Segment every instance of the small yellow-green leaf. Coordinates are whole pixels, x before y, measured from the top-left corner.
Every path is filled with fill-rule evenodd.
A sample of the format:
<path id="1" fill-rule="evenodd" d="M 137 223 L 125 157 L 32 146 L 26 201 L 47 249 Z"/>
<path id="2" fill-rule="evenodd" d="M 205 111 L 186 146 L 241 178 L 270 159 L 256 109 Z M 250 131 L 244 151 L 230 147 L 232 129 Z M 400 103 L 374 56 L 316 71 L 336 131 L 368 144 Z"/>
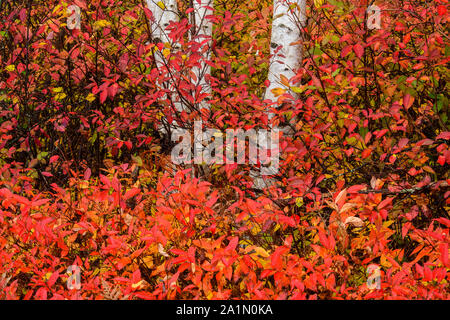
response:
<path id="1" fill-rule="evenodd" d="M 165 5 L 164 2 L 160 1 L 156 4 L 160 7 L 160 8 L 164 10 L 165 9 Z"/>
<path id="2" fill-rule="evenodd" d="M 301 87 L 291 87 L 291 90 L 296 93 L 302 93 L 305 89 Z"/>
<path id="3" fill-rule="evenodd" d="M 95 95 L 91 93 L 87 95 L 85 99 L 90 102 L 93 102 L 91 101 L 95 100 Z"/>

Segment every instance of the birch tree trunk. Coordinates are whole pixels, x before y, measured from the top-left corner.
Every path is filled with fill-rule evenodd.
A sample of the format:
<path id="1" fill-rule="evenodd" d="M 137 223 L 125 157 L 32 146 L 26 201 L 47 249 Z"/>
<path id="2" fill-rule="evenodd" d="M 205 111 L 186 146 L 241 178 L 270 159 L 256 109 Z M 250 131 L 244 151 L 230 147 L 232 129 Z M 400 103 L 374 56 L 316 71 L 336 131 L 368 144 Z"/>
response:
<path id="1" fill-rule="evenodd" d="M 285 87 L 281 80 L 283 76 L 288 79 L 292 78 L 301 64 L 302 56 L 302 48 L 301 43 L 302 37 L 301 28 L 306 20 L 305 12 L 306 6 L 305 0 L 274 0 L 272 29 L 270 49 L 271 59 L 268 75 L 269 85 L 266 89 L 264 98 L 272 103 L 271 105 L 277 107 L 277 98 L 272 89 Z M 193 15 L 195 30 L 191 40 L 197 40 L 199 44 L 199 64 L 191 69 L 194 76 L 192 80 L 195 85 L 196 91 L 195 95 L 205 97 L 211 94 L 211 87 L 207 79 L 212 69 L 206 62 L 211 56 L 212 21 L 207 17 L 213 13 L 213 0 L 193 0 L 194 15 Z M 166 29 L 170 22 L 178 20 L 176 0 L 146 0 L 148 8 L 152 11 L 154 19 L 151 23 L 152 35 L 157 42 L 170 42 Z M 263 179 L 259 171 L 251 170 L 250 174 L 253 178 L 255 187 L 261 189 L 268 185 L 267 180 Z M 158 68 L 162 68 L 166 63 L 162 54 L 157 51 L 156 60 Z M 258 142 L 261 147 L 270 149 L 274 145 L 263 137 Z M 199 109 L 210 108 L 203 97 L 199 105 Z M 184 110 L 182 104 L 178 101 L 174 104 L 178 111 Z M 273 113 L 269 113 L 269 120 L 273 117 Z M 295 97 L 295 92 L 290 92 Z"/>
<path id="2" fill-rule="evenodd" d="M 282 88 L 286 86 L 281 81 L 282 76 L 290 79 L 296 74 L 296 70 L 300 67 L 302 59 L 302 47 L 300 42 L 302 39 L 301 26 L 305 25 L 306 19 L 305 13 L 306 7 L 306 0 L 274 0 L 273 9 L 273 17 L 271 39 L 270 48 L 271 60 L 268 75 L 268 79 L 270 83 L 265 92 L 265 98 L 271 101 L 276 106 L 277 99 L 272 90 L 276 88 Z M 297 94 L 290 92 L 295 98 Z M 270 113 L 269 118 L 274 116 Z"/>
<path id="3" fill-rule="evenodd" d="M 211 45 L 213 24 L 210 18 L 213 13 L 213 0 L 193 0 L 194 16 L 195 31 L 194 36 L 199 43 L 199 54 L 200 52 L 199 66 L 192 69 L 196 79 L 193 79 L 193 84 L 200 89 L 199 91 L 200 95 L 204 95 L 206 97 L 211 95 L 211 87 L 207 79 L 211 72 L 211 66 L 205 61 L 209 61 L 211 57 Z M 200 109 L 205 108 L 210 108 L 206 100 L 202 99 L 199 106 Z"/>
<path id="4" fill-rule="evenodd" d="M 200 89 L 194 95 L 210 96 L 211 92 L 211 87 L 208 83 L 207 78 L 211 71 L 211 67 L 206 63 L 211 57 L 212 22 L 209 16 L 213 15 L 213 0 L 193 0 L 193 4 L 194 14 L 190 17 L 195 21 L 190 21 L 195 27 L 194 33 L 191 36 L 191 40 L 198 41 L 199 47 L 199 65 L 192 68 L 193 76 L 192 81 L 196 88 Z M 152 37 L 155 42 L 170 43 L 172 48 L 177 49 L 180 47 L 175 43 L 172 43 L 168 35 L 167 28 L 171 21 L 178 21 L 178 9 L 176 0 L 146 0 L 147 6 L 153 14 L 153 21 L 150 22 Z M 166 59 L 161 52 L 157 51 L 155 55 L 156 64 L 158 68 L 164 68 L 167 63 Z M 180 102 L 181 98 L 174 102 L 177 112 L 189 109 Z M 202 108 L 208 108 L 207 102 L 203 99 L 199 107 Z M 170 85 L 173 85 L 173 81 L 171 81 Z"/>
<path id="5" fill-rule="evenodd" d="M 289 90 L 281 80 L 283 76 L 288 80 L 295 76 L 297 69 L 301 66 L 302 56 L 302 47 L 301 43 L 302 37 L 302 28 L 306 21 L 306 0 L 274 0 L 273 7 L 273 17 L 270 47 L 271 60 L 268 75 L 268 79 L 270 83 L 266 90 L 264 98 L 270 101 L 272 107 L 278 107 L 277 102 L 277 98 L 273 91 L 276 88 L 282 88 Z M 262 135 L 258 141 L 259 147 L 259 154 L 263 153 L 267 154 L 266 150 L 270 149 L 272 153 L 272 162 L 275 161 L 278 169 L 278 159 L 273 156 L 274 150 L 279 156 L 278 138 L 274 143 L 272 135 L 270 138 L 266 135 Z M 273 179 L 264 179 L 259 171 L 251 170 L 250 173 L 253 179 L 255 189 L 262 189 L 275 183 Z M 289 128 L 280 128 L 280 129 L 289 135 Z M 273 170 L 273 164 L 267 171 L 271 171 L 275 174 L 277 170 Z M 272 128 L 272 134 L 276 134 L 277 132 L 276 128 Z M 291 94 L 295 99 L 297 95 L 294 92 L 290 91 Z M 273 119 L 273 113 L 269 112 L 269 119 Z"/>
<path id="6" fill-rule="evenodd" d="M 151 35 L 154 43 L 169 43 L 172 49 L 175 49 L 179 47 L 176 43 L 173 43 L 168 36 L 167 28 L 172 21 L 178 21 L 178 9 L 176 0 L 146 0 L 147 6 L 153 15 L 153 20 L 149 20 Z M 157 68 L 161 70 L 168 65 L 166 58 L 160 50 L 156 50 L 154 54 L 155 61 Z M 174 112 L 181 112 L 184 108 L 180 97 L 176 97 L 176 95 L 172 95 L 171 99 L 173 103 L 173 107 L 175 108 Z M 174 81 L 170 81 L 166 85 L 170 88 L 174 86 Z"/>
<path id="7" fill-rule="evenodd" d="M 196 107 L 200 110 L 204 108 L 209 109 L 209 105 L 206 99 L 211 95 L 211 87 L 207 79 L 210 74 L 211 68 L 207 61 L 211 58 L 212 22 L 211 17 L 213 13 L 213 0 L 193 0 L 193 6 L 194 12 L 191 16 L 191 22 L 195 27 L 194 31 L 191 35 L 191 40 L 198 42 L 198 52 L 199 56 L 198 65 L 194 66 L 191 71 L 193 76 L 191 80 L 195 88 L 194 97 L 199 98 L 200 102 Z M 153 21 L 150 22 L 152 37 L 154 42 L 170 43 L 172 48 L 179 49 L 178 45 L 171 42 L 168 36 L 167 28 L 171 21 L 178 21 L 178 10 L 176 0 L 146 0 L 147 6 L 153 15 Z M 163 68 L 168 65 L 166 59 L 162 53 L 158 51 L 155 54 L 155 61 L 158 69 Z M 180 112 L 184 110 L 189 112 L 189 108 L 182 104 L 182 97 L 174 97 L 174 102 L 175 111 Z M 183 134 L 179 129 L 177 123 L 168 127 L 170 131 L 166 134 L 172 134 L 170 129 L 173 129 L 174 138 Z M 175 78 L 168 85 L 173 87 Z M 194 175 L 194 169 L 191 174 Z"/>

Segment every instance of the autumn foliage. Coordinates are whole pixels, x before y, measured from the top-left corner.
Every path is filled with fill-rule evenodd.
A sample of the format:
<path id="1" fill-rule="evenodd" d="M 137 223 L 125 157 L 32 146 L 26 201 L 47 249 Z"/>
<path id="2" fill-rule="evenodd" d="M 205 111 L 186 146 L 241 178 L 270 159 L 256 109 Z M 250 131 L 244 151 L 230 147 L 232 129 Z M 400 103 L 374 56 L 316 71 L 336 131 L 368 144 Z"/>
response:
<path id="1" fill-rule="evenodd" d="M 170 37 L 179 49 L 151 38 L 148 22 L 152 17 L 143 0 L 34 1 L 0 0 L 0 299 L 448 299 L 450 295 L 450 215 L 449 81 L 448 1 L 391 0 L 375 2 L 382 10 L 382 29 L 369 30 L 366 25 L 367 14 L 365 1 L 307 1 L 308 23 L 304 27 L 303 66 L 293 79 L 282 79 L 277 108 L 262 99 L 267 83 L 272 5 L 270 1 L 215 1 L 214 26 L 210 77 L 212 95 L 205 94 L 193 83 L 191 69 L 204 63 L 199 39 L 190 36 L 193 26 L 188 22 L 192 9 L 180 0 L 180 19 L 169 26 Z M 270 125 L 291 127 L 293 134 L 281 138 L 280 174 L 270 178 L 271 186 L 263 190 L 254 187 L 250 176 L 251 165 L 173 166 L 169 156 L 173 145 L 167 132 L 175 121 L 190 130 L 195 119 L 201 119 L 209 126 L 223 130 L 230 128 L 266 128 Z M 67 6 L 74 3 L 81 8 L 81 31 L 66 28 Z M 81 289 L 67 289 L 68 269 L 72 264 L 81 267 Z M 380 288 L 368 287 L 369 265 L 380 267 Z M 163 68 L 156 68 L 154 56 L 159 50 L 169 61 Z M 182 101 L 187 110 L 178 113 L 173 107 L 174 101 Z M 199 109 L 201 101 L 207 101 L 210 109 Z M 276 113 L 269 122 L 266 110 Z"/>

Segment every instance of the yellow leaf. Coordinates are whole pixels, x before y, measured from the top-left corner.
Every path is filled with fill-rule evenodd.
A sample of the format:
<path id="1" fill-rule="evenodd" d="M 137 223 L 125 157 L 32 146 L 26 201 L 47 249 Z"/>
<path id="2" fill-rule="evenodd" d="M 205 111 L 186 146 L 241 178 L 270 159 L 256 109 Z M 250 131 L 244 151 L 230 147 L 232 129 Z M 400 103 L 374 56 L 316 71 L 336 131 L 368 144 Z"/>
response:
<path id="1" fill-rule="evenodd" d="M 55 96 L 55 100 L 63 100 L 66 96 L 66 94 L 64 93 L 59 93 Z"/>
<path id="2" fill-rule="evenodd" d="M 389 228 L 389 226 L 390 226 L 395 222 L 392 220 L 387 221 L 383 222 L 383 227 L 385 228 Z"/>
<path id="3" fill-rule="evenodd" d="M 165 4 L 161 1 L 160 0 L 157 4 L 163 11 L 165 8 Z"/>
<path id="4" fill-rule="evenodd" d="M 271 255 L 263 248 L 259 247 L 255 247 L 254 249 L 259 256 L 265 258 L 269 257 Z"/>
<path id="5" fill-rule="evenodd" d="M 274 97 L 277 97 L 285 93 L 286 91 L 285 89 L 281 88 L 275 88 L 270 91 L 276 96 Z"/>
<path id="6" fill-rule="evenodd" d="M 85 189 L 89 188 L 89 182 L 85 180 L 81 180 L 78 185 L 80 189 Z"/>
<path id="7" fill-rule="evenodd" d="M 291 90 L 296 93 L 302 93 L 304 90 L 304 88 L 298 87 L 291 87 Z"/>
<path id="8" fill-rule="evenodd" d="M 137 163 L 138 166 L 143 166 L 143 161 L 141 157 L 137 156 L 131 156 L 132 160 Z"/>
<path id="9" fill-rule="evenodd" d="M 261 229 L 259 226 L 260 225 L 255 224 L 251 229 L 250 232 L 254 235 L 256 235 L 260 233 Z"/>
<path id="10" fill-rule="evenodd" d="M 323 5 L 324 1 L 325 0 L 314 0 L 314 4 L 316 8 L 319 8 Z"/>
<path id="11" fill-rule="evenodd" d="M 302 207 L 304 203 L 303 198 L 304 197 L 297 197 L 295 201 L 297 206 L 300 207 Z"/>
<path id="12" fill-rule="evenodd" d="M 100 273 L 100 269 L 98 268 L 96 268 L 92 274 L 91 276 L 95 276 Z"/>
<path id="13" fill-rule="evenodd" d="M 15 65 L 8 65 L 5 69 L 7 70 L 5 71 L 10 71 L 10 72 L 15 70 Z"/>
<path id="14" fill-rule="evenodd" d="M 61 10 L 62 6 L 63 5 L 59 4 L 56 6 L 55 7 L 52 12 L 52 14 L 55 14 Z"/>
<path id="15" fill-rule="evenodd" d="M 138 283 L 132 284 L 132 288 L 134 289 L 139 288 L 145 286 L 146 283 L 148 283 L 144 280 L 139 281 Z"/>
<path id="16" fill-rule="evenodd" d="M 165 57 L 168 58 L 166 57 L 170 54 L 170 50 L 168 49 L 163 49 L 162 54 L 163 52 L 164 57 Z"/>
<path id="17" fill-rule="evenodd" d="M 91 93 L 89 95 L 88 93 L 88 97 L 87 95 L 85 99 L 86 100 L 90 102 L 94 101 L 95 99 L 95 95 Z"/>
<path id="18" fill-rule="evenodd" d="M 161 111 L 159 111 L 156 115 L 156 117 L 158 120 L 164 117 L 165 116 L 163 112 Z"/>
<path id="19" fill-rule="evenodd" d="M 106 20 L 99 20 L 94 23 L 94 30 L 98 30 L 99 29 L 110 25 L 110 23 Z"/>

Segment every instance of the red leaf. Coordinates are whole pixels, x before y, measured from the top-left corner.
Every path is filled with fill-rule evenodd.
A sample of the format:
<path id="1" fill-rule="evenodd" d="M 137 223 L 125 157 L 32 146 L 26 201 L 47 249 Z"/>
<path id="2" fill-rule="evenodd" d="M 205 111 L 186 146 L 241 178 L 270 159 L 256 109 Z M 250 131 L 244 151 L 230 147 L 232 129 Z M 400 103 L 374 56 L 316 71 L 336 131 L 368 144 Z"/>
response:
<path id="1" fill-rule="evenodd" d="M 369 148 L 366 149 L 365 148 L 361 154 L 361 158 L 364 159 L 368 157 L 369 157 L 372 152 L 373 151 Z"/>
<path id="2" fill-rule="evenodd" d="M 140 193 L 142 191 L 138 188 L 135 188 L 128 190 L 124 196 L 124 199 L 127 200 Z"/>
<path id="3" fill-rule="evenodd" d="M 49 163 L 53 163 L 59 159 L 59 156 L 57 155 L 50 157 Z"/>
<path id="4" fill-rule="evenodd" d="M 415 144 L 418 146 L 427 145 L 432 145 L 434 143 L 433 140 L 429 139 L 423 139 L 419 141 Z"/>
<path id="5" fill-rule="evenodd" d="M 49 26 L 55 33 L 59 33 L 59 28 L 55 23 L 51 22 L 49 22 Z"/>
<path id="6" fill-rule="evenodd" d="M 427 281 L 431 281 L 432 279 L 432 273 L 431 269 L 426 266 L 424 266 L 424 280 Z"/>
<path id="7" fill-rule="evenodd" d="M 406 109 L 409 109 L 413 103 L 414 101 L 414 97 L 410 96 L 412 95 L 406 94 L 403 97 L 403 104 Z"/>
<path id="8" fill-rule="evenodd" d="M 449 249 L 448 247 L 448 243 L 441 243 L 439 246 L 440 251 L 441 255 L 441 261 L 443 262 L 444 266 L 449 266 L 448 253 Z"/>
<path id="9" fill-rule="evenodd" d="M 364 53 L 364 49 L 362 45 L 360 44 L 356 44 L 353 46 L 354 52 L 355 50 L 356 56 L 360 59 L 361 59 Z"/>
<path id="10" fill-rule="evenodd" d="M 447 140 L 450 139 L 450 132 L 448 131 L 444 132 L 441 132 L 436 138 L 436 140 L 441 139 Z"/>
<path id="11" fill-rule="evenodd" d="M 399 149 L 403 149 L 403 147 L 405 147 L 409 141 L 409 139 L 407 138 L 402 138 L 398 143 L 398 147 Z"/>
<path id="12" fill-rule="evenodd" d="M 79 47 L 75 47 L 77 48 L 73 49 L 70 55 L 70 58 L 73 60 L 77 58 L 80 52 L 80 51 Z"/>
<path id="13" fill-rule="evenodd" d="M 100 103 L 104 103 L 105 99 L 106 100 L 108 93 L 108 91 L 106 87 L 100 94 Z"/>
<path id="14" fill-rule="evenodd" d="M 86 2 L 83 0 L 74 0 L 73 2 L 81 8 L 86 10 L 87 9 Z"/>
<path id="15" fill-rule="evenodd" d="M 322 230 L 319 230 L 319 234 L 318 234 L 320 241 L 323 245 L 324 247 L 328 248 L 330 244 L 329 245 L 329 240 L 325 234 Z"/>
<path id="16" fill-rule="evenodd" d="M 450 228 L 450 220 L 445 218 L 438 218 L 434 220 L 437 221 L 442 224 Z"/>
<path id="17" fill-rule="evenodd" d="M 344 47 L 341 52 L 341 57 L 343 58 L 352 50 L 352 46 L 351 45 L 347 45 L 349 46 Z"/>
<path id="18" fill-rule="evenodd" d="M 437 8 L 438 13 L 440 16 L 444 16 L 447 12 L 446 6 L 442 5 L 439 5 Z"/>
<path id="19" fill-rule="evenodd" d="M 329 244 L 327 248 L 327 249 L 332 250 L 335 248 L 336 242 L 334 237 L 331 233 L 328 237 L 328 244 Z"/>
<path id="20" fill-rule="evenodd" d="M 393 198 L 391 197 L 386 198 L 385 200 L 381 201 L 379 205 L 378 206 L 379 211 L 381 209 L 382 209 L 392 202 Z"/>
<path id="21" fill-rule="evenodd" d="M 271 256 L 271 263 L 273 268 L 278 269 L 282 267 L 282 261 L 281 257 L 287 250 L 287 248 L 283 246 L 280 246 L 279 248 L 278 246 Z"/>
<path id="22" fill-rule="evenodd" d="M 117 93 L 119 87 L 118 84 L 114 83 L 116 84 L 114 84 L 109 87 L 108 88 L 108 94 L 110 97 L 114 97 Z"/>
<path id="23" fill-rule="evenodd" d="M 100 177 L 99 175 L 101 181 L 106 187 L 110 188 L 111 186 L 111 181 L 105 176 L 101 174 L 100 173 Z"/>
<path id="24" fill-rule="evenodd" d="M 340 191 L 338 195 L 336 196 L 335 200 L 335 204 L 336 204 L 338 208 L 343 208 L 341 207 L 345 204 L 346 200 L 347 193 L 347 189 L 343 189 L 345 190 Z"/>
<path id="25" fill-rule="evenodd" d="M 132 142 L 128 141 L 125 141 L 124 143 L 129 150 L 133 149 L 132 148 Z"/>
<path id="26" fill-rule="evenodd" d="M 235 250 L 236 247 L 238 243 L 239 238 L 237 237 L 233 237 L 230 241 L 228 245 L 225 249 L 225 251 L 230 251 Z"/>
<path id="27" fill-rule="evenodd" d="M 38 289 L 35 294 L 35 299 L 40 300 L 47 300 L 47 289 L 43 287 L 42 287 Z M 32 292 L 32 290 L 29 291 Z"/>
<path id="28" fill-rule="evenodd" d="M 402 236 L 403 238 L 407 235 L 409 230 L 410 230 L 411 226 L 411 224 L 412 223 L 409 222 L 405 223 L 402 227 Z"/>
<path id="29" fill-rule="evenodd" d="M 361 190 L 365 189 L 367 187 L 364 185 L 356 185 L 349 187 L 347 190 L 348 193 L 356 193 Z"/>
<path id="30" fill-rule="evenodd" d="M 59 271 L 58 273 L 57 271 L 53 273 L 50 277 L 47 283 L 49 287 L 52 287 L 55 283 L 59 277 Z"/>
<path id="31" fill-rule="evenodd" d="M 85 180 L 89 180 L 89 179 L 91 175 L 91 169 L 89 168 L 87 168 L 84 174 L 84 175 L 83 179 Z"/>

